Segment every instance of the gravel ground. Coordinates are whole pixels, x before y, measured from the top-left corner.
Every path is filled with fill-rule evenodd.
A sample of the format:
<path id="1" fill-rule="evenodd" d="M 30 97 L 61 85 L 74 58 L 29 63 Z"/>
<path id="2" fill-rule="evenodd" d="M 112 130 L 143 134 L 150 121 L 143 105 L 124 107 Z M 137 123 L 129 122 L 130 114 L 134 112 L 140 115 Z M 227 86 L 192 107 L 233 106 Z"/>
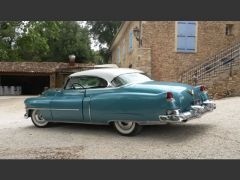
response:
<path id="1" fill-rule="evenodd" d="M 142 133 L 137 136 L 131 137 L 124 137 L 117 134 L 111 127 L 106 126 L 71 124 L 58 124 L 48 128 L 41 129 L 34 127 L 30 119 L 23 119 L 24 109 L 23 102 L 26 96 L 12 97 L 1 97 L 0 99 L 0 159 L 239 159 L 240 157 L 240 97 L 228 98 L 216 101 L 217 108 L 214 112 L 207 114 L 200 118 L 181 125 L 170 125 L 148 126 L 144 127 Z"/>

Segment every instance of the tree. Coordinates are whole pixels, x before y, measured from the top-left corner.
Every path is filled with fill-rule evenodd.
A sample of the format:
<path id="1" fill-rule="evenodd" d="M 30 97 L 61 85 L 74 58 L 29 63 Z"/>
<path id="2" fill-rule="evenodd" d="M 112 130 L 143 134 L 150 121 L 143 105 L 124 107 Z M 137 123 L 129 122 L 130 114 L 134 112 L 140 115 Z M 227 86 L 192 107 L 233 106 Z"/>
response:
<path id="1" fill-rule="evenodd" d="M 37 22 L 31 22 L 26 25 L 24 29 L 24 33 L 16 41 L 17 50 L 21 58 L 21 59 L 29 61 L 35 60 L 36 61 L 41 61 L 41 60 L 43 56 L 48 54 L 49 53 L 49 49 L 48 40 L 47 38 L 43 36 L 41 32 L 44 29 L 39 30 L 39 25 L 41 25 L 41 23 Z"/>
<path id="2" fill-rule="evenodd" d="M 90 39 L 88 30 L 86 28 L 82 28 L 76 21 L 34 21 L 28 23 L 25 27 L 23 35 L 17 41 L 17 48 L 20 55 L 22 59 L 27 60 L 52 61 L 65 61 L 70 54 L 76 54 L 76 62 L 83 62 L 92 61 L 93 57 L 92 51 L 90 45 Z"/>
<path id="3" fill-rule="evenodd" d="M 51 44 L 50 47 L 53 56 L 58 59 L 67 59 L 69 54 L 75 54 L 76 56 L 76 61 L 83 62 L 91 61 L 93 58 L 93 56 L 91 48 L 91 44 L 88 30 L 87 28 L 83 28 L 75 21 L 65 21 L 61 23 L 60 27 L 61 31 L 59 33 L 58 39 Z"/>
<path id="4" fill-rule="evenodd" d="M 100 52 L 99 52 L 104 58 L 105 62 L 109 62 L 108 61 L 111 55 L 110 48 L 112 42 L 114 37 L 116 34 L 119 27 L 121 23 L 121 21 L 87 21 L 87 24 L 91 34 L 93 38 L 99 41 L 100 45 L 99 44 L 100 50 Z M 105 45 L 106 47 L 103 46 Z"/>
<path id="5" fill-rule="evenodd" d="M 14 48 L 16 40 L 18 37 L 21 30 L 22 26 L 23 23 L 20 21 L 0 21 L 0 60 L 18 60 L 19 58 L 19 57 L 15 49 Z"/>
<path id="6" fill-rule="evenodd" d="M 0 21 L 0 60 L 10 61 L 12 60 L 33 61 L 66 61 L 71 53 L 76 55 L 76 61 L 81 62 L 86 62 L 94 60 L 94 54 L 91 49 L 91 45 L 89 31 L 88 29 L 80 26 L 78 22 L 74 21 L 10 21 Z"/>
<path id="7" fill-rule="evenodd" d="M 103 56 L 101 55 L 99 51 L 93 51 L 93 63 L 98 64 L 103 64 L 104 62 Z"/>

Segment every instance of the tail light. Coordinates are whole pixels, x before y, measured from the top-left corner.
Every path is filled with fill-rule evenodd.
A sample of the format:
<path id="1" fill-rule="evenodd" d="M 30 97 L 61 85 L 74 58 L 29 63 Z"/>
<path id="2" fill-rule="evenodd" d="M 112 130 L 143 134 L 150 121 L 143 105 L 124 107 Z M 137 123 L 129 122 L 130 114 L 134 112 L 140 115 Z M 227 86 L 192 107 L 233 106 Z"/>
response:
<path id="1" fill-rule="evenodd" d="M 171 92 L 167 92 L 167 97 L 165 98 L 169 101 L 172 101 L 173 99 L 173 93 Z"/>
<path id="2" fill-rule="evenodd" d="M 207 90 L 205 86 L 203 85 L 200 86 L 200 91 L 204 92 L 205 91 Z"/>

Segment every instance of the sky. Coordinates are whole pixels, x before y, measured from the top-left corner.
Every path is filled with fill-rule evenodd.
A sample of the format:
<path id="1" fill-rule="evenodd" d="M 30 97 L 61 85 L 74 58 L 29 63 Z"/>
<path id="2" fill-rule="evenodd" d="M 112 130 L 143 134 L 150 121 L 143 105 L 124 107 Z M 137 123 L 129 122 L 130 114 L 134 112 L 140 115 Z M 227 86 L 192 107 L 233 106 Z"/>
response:
<path id="1" fill-rule="evenodd" d="M 91 49 L 95 50 L 93 51 L 98 51 L 99 49 L 99 42 L 98 41 L 93 39 L 94 38 L 89 39 L 91 40 Z M 78 21 L 81 26 L 85 27 L 86 26 L 86 22 L 88 21 Z"/>

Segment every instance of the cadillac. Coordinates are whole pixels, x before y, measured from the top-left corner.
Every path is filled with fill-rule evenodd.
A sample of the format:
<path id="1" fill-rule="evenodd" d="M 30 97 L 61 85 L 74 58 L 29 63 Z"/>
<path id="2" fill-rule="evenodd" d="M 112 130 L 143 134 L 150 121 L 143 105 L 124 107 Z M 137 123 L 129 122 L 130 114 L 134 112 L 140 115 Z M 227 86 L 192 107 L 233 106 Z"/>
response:
<path id="1" fill-rule="evenodd" d="M 32 98 L 28 98 L 24 101 L 26 109 L 25 119 L 30 117 L 35 126 L 40 128 L 47 127 L 49 124 L 58 122 L 71 123 L 104 124 L 113 125 L 117 131 L 122 135 L 134 135 L 140 132 L 144 125 L 151 125 L 184 123 L 188 121 L 199 117 L 207 112 L 213 111 L 216 107 L 215 103 L 209 99 L 205 86 L 201 85 L 194 87 L 186 84 L 170 82 L 161 82 L 153 80 L 139 70 L 123 68 L 102 68 L 83 71 L 71 74 L 62 89 L 50 89 L 43 92 L 40 96 Z"/>

